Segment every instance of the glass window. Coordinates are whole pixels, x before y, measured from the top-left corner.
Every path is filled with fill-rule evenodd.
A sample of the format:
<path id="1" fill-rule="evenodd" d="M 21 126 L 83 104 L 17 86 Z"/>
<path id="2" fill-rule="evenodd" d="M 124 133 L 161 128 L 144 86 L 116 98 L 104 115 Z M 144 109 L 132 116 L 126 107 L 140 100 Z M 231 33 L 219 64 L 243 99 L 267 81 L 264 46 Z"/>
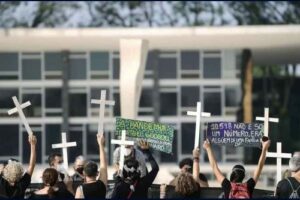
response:
<path id="1" fill-rule="evenodd" d="M 164 79 L 173 79 L 177 78 L 177 68 L 176 64 L 177 64 L 176 58 L 162 58 L 162 56 L 159 60 L 158 74 L 159 78 Z"/>
<path id="2" fill-rule="evenodd" d="M 204 95 L 204 111 L 206 112 L 210 112 L 212 116 L 215 115 L 222 115 L 221 104 L 221 93 L 219 92 L 205 92 Z"/>
<path id="3" fill-rule="evenodd" d="M 140 107 L 153 107 L 153 90 L 149 88 L 143 88 L 142 91 L 140 101 Z"/>
<path id="4" fill-rule="evenodd" d="M 93 125 L 88 125 L 87 132 L 87 154 L 98 154 L 99 148 L 98 144 L 96 140 L 96 138 L 98 126 L 97 124 L 91 124 Z M 106 141 L 108 141 L 107 139 L 106 137 Z"/>
<path id="5" fill-rule="evenodd" d="M 23 159 L 23 163 L 29 163 L 30 159 L 30 144 L 28 142 L 28 133 L 25 131 L 23 131 L 23 150 L 22 155 Z M 39 131 L 33 131 L 35 136 L 36 136 L 37 140 L 36 151 L 36 161 L 37 163 L 41 163 L 42 161 L 42 139 L 41 134 L 43 134 Z"/>
<path id="6" fill-rule="evenodd" d="M 177 115 L 177 93 L 175 92 L 168 92 L 162 93 L 161 91 L 160 96 L 160 115 L 163 116 L 168 116 Z"/>
<path id="7" fill-rule="evenodd" d="M 62 71 L 64 63 L 63 62 L 63 56 L 61 52 L 46 52 L 45 55 L 45 70 L 48 71 Z"/>
<path id="8" fill-rule="evenodd" d="M 203 65 L 204 65 L 203 70 L 203 77 L 206 78 L 221 78 L 221 59 L 217 57 L 213 58 L 207 57 L 208 58 L 204 58 Z"/>
<path id="9" fill-rule="evenodd" d="M 90 53 L 91 65 L 91 70 L 108 70 L 109 68 L 109 53 L 107 52 L 92 52 Z"/>
<path id="10" fill-rule="evenodd" d="M 41 78 L 41 61 L 38 59 L 23 59 L 22 62 L 22 79 L 25 80 L 40 80 Z"/>
<path id="11" fill-rule="evenodd" d="M 181 149 L 182 147 L 182 153 L 185 154 L 192 154 L 192 153 L 194 147 L 195 135 L 195 123 L 182 123 L 181 128 L 181 138 L 182 144 Z M 199 143 L 200 145 L 200 140 Z"/>
<path id="12" fill-rule="evenodd" d="M 46 155 L 49 155 L 54 152 L 58 152 L 61 153 L 61 150 L 59 149 L 52 149 L 52 144 L 56 144 L 61 143 L 61 125 L 57 124 L 48 124 L 45 126 L 46 130 L 46 141 L 45 139 L 46 145 Z"/>
<path id="13" fill-rule="evenodd" d="M 161 162 L 177 162 L 178 157 L 177 152 L 178 152 L 177 137 L 178 134 L 176 133 L 179 131 L 175 130 L 174 131 L 173 143 L 172 150 L 172 154 L 168 154 L 163 152 L 159 153 L 161 154 Z"/>
<path id="14" fill-rule="evenodd" d="M 86 79 L 87 77 L 87 72 L 86 59 L 83 59 L 80 58 L 76 59 L 70 59 L 70 79 Z"/>
<path id="15" fill-rule="evenodd" d="M 69 115 L 73 117 L 80 117 L 87 116 L 87 95 L 84 93 L 71 93 L 69 96 Z M 77 109 L 74 109 L 75 108 Z"/>
<path id="16" fill-rule="evenodd" d="M 120 104 L 120 94 L 118 93 L 114 93 L 113 95 L 115 103 L 115 106 L 113 106 L 114 112 L 114 116 L 116 117 L 121 115 Z"/>
<path id="17" fill-rule="evenodd" d="M 150 51 L 147 56 L 146 66 L 146 70 L 151 71 L 153 70 L 153 65 L 155 61 L 155 55 L 153 51 Z"/>
<path id="18" fill-rule="evenodd" d="M 0 156 L 18 156 L 19 154 L 19 125 L 0 125 L 1 140 L 0 141 Z"/>
<path id="19" fill-rule="evenodd" d="M 62 106 L 62 90 L 59 88 L 49 88 L 45 89 L 45 98 L 46 108 L 61 108 Z"/>
<path id="20" fill-rule="evenodd" d="M 118 58 L 114 58 L 113 61 L 113 79 L 119 79 L 120 77 L 120 59 Z"/>
<path id="21" fill-rule="evenodd" d="M 0 89 L 0 115 L 3 116 L 7 117 L 8 116 L 7 113 L 8 110 L 14 108 L 15 106 L 13 102 L 12 97 L 14 96 L 18 97 L 19 96 L 18 93 L 19 92 L 18 89 Z M 14 115 L 16 115 L 15 113 Z"/>
<path id="22" fill-rule="evenodd" d="M 199 70 L 199 52 L 197 51 L 182 51 L 181 54 L 181 68 L 184 70 Z"/>
<path id="23" fill-rule="evenodd" d="M 181 87 L 181 101 L 182 107 L 196 107 L 197 102 L 200 101 L 200 94 L 199 96 L 200 91 L 198 86 L 188 86 L 186 87 Z"/>
<path id="24" fill-rule="evenodd" d="M 77 130 L 75 131 L 70 131 L 70 134 L 67 134 L 68 142 L 76 142 L 77 144 L 77 146 L 76 147 L 72 147 L 68 148 L 69 154 L 69 163 L 74 163 L 76 157 L 80 155 L 83 155 L 83 146 L 82 142 L 83 140 L 82 135 L 82 131 L 77 131 Z"/>
<path id="25" fill-rule="evenodd" d="M 240 90 L 239 87 L 225 87 L 225 106 L 228 107 L 235 107 L 239 106 L 239 104 L 241 100 Z"/>
<path id="26" fill-rule="evenodd" d="M 42 115 L 41 97 L 41 94 L 23 94 L 23 99 L 22 103 L 27 102 L 25 101 L 29 101 L 31 102 L 31 106 L 26 107 L 23 111 L 25 115 L 25 116 L 30 117 L 41 117 Z"/>
<path id="27" fill-rule="evenodd" d="M 18 53 L 0 53 L 0 71 L 18 71 Z"/>

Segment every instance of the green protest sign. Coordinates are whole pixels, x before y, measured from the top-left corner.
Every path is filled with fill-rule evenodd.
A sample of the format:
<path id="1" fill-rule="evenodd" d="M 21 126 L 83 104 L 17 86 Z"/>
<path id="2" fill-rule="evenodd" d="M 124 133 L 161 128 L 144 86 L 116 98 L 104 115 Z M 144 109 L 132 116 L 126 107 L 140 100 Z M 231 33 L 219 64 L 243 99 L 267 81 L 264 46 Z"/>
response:
<path id="1" fill-rule="evenodd" d="M 172 148 L 174 133 L 174 128 L 170 126 L 162 124 L 135 120 L 126 119 L 122 118 L 116 118 L 116 135 L 120 137 L 122 129 L 127 131 L 126 137 L 132 140 L 137 140 L 141 139 L 145 140 L 150 143 L 151 147 L 156 150 L 167 153 L 172 153 Z"/>

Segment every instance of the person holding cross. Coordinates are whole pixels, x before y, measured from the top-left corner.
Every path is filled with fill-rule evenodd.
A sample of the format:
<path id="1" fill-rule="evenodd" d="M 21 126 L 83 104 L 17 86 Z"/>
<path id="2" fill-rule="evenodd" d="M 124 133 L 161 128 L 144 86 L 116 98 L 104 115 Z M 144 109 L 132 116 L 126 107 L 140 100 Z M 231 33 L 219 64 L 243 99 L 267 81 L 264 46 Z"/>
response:
<path id="1" fill-rule="evenodd" d="M 2 173 L 0 176 L 0 197 L 5 198 L 24 198 L 25 192 L 25 191 L 30 184 L 31 182 L 31 177 L 33 173 L 35 167 L 36 161 L 36 145 L 37 141 L 36 137 L 32 134 L 29 134 L 28 139 L 31 148 L 30 149 L 31 153 L 30 154 L 30 159 L 28 168 L 26 172 L 24 174 L 24 170 L 22 164 L 16 161 L 9 160 L 8 162 L 3 169 Z"/>
<path id="2" fill-rule="evenodd" d="M 270 145 L 270 141 L 263 138 L 262 143 L 262 150 L 256 170 L 254 172 L 253 178 L 248 179 L 247 182 L 243 183 L 243 180 L 245 176 L 245 168 L 241 165 L 235 165 L 232 170 L 232 172 L 230 176 L 230 180 L 224 177 L 218 166 L 211 147 L 209 140 L 206 140 L 203 145 L 203 147 L 207 152 L 209 161 L 217 180 L 221 185 L 224 192 L 225 198 L 252 198 L 252 194 L 254 190 L 256 184 L 258 180 L 265 162 L 268 149 Z"/>
<path id="3" fill-rule="evenodd" d="M 108 176 L 107 169 L 107 163 L 105 151 L 105 143 L 104 134 L 97 133 L 97 141 L 99 146 L 100 164 L 100 174 L 98 174 L 98 167 L 96 163 L 92 161 L 88 161 L 84 166 L 83 168 L 84 182 L 82 185 L 78 186 L 76 191 L 75 198 L 80 198 L 78 199 L 87 198 L 99 198 L 104 199 L 106 196 L 106 189 Z"/>
<path id="4" fill-rule="evenodd" d="M 143 177 L 140 177 L 139 164 L 137 160 L 132 158 L 124 161 L 124 166 L 121 172 L 121 176 L 117 178 L 111 198 L 116 198 L 120 199 L 127 198 L 127 199 L 134 198 L 147 198 L 148 194 L 148 189 L 152 184 L 157 175 L 158 171 L 159 171 L 159 167 L 157 163 L 151 154 L 150 149 L 149 143 L 140 140 L 139 145 L 140 149 L 147 158 L 152 170 Z"/>
<path id="5" fill-rule="evenodd" d="M 298 154 L 294 154 L 292 158 L 290 158 L 289 165 L 289 169 L 292 173 L 291 177 L 287 177 L 282 180 L 278 182 L 275 193 L 275 196 L 278 198 L 295 198 L 299 199 L 300 197 L 300 155 Z"/>

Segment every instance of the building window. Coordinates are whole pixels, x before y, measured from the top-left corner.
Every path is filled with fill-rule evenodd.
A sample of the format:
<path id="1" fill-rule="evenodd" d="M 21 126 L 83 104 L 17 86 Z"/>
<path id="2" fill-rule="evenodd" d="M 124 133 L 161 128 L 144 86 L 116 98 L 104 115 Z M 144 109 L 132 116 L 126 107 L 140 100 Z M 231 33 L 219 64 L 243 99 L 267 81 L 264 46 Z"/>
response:
<path id="1" fill-rule="evenodd" d="M 120 61 L 119 57 L 115 57 L 114 59 L 113 57 L 113 79 L 119 79 L 120 77 Z"/>
<path id="2" fill-rule="evenodd" d="M 61 116 L 62 114 L 62 90 L 59 88 L 49 88 L 45 89 L 45 102 L 46 106 L 45 110 L 46 116 Z"/>
<path id="3" fill-rule="evenodd" d="M 172 52 L 173 53 L 166 53 L 166 52 L 160 54 L 159 64 L 158 71 L 158 75 L 160 79 L 176 79 L 177 77 L 177 54 Z"/>
<path id="4" fill-rule="evenodd" d="M 160 115 L 163 116 L 172 116 L 177 115 L 177 92 L 160 92 Z"/>
<path id="5" fill-rule="evenodd" d="M 18 124 L 16 125 L 0 125 L 0 129 L 1 137 L 2 138 L 0 142 L 1 149 L 0 153 L 0 157 L 3 156 L 11 156 L 11 157 L 20 155 L 19 154 L 19 126 Z"/>
<path id="6" fill-rule="evenodd" d="M 61 143 L 61 125 L 59 124 L 48 124 L 45 126 L 46 134 L 46 138 L 45 142 L 46 148 L 46 154 L 48 157 L 51 153 L 56 152 L 62 153 L 60 149 L 52 149 L 52 144 L 56 144 Z"/>
<path id="7" fill-rule="evenodd" d="M 39 59 L 27 59 L 27 58 L 22 60 L 22 79 L 25 80 L 41 80 L 41 60 Z"/>
<path id="8" fill-rule="evenodd" d="M 0 116 L 6 117 L 8 116 L 7 111 L 10 109 L 14 108 L 15 106 L 13 102 L 12 97 L 14 96 L 18 97 L 19 95 L 19 90 L 17 89 L 0 89 Z M 13 114 L 16 115 L 18 114 Z"/>
<path id="9" fill-rule="evenodd" d="M 18 53 L 0 53 L 0 79 L 11 80 L 18 79 Z"/>
<path id="10" fill-rule="evenodd" d="M 91 72 L 91 79 L 99 79 L 103 78 L 108 79 L 109 77 L 109 52 L 91 52 L 90 54 Z"/>
<path id="11" fill-rule="evenodd" d="M 71 92 L 69 95 L 69 115 L 72 117 L 86 117 L 87 115 L 87 95 L 85 89 L 73 89 L 75 90 L 71 90 Z M 75 108 L 77 109 L 74 109 Z"/>
<path id="12" fill-rule="evenodd" d="M 62 70 L 64 66 L 63 57 L 63 56 L 62 52 L 47 52 L 44 54 L 45 58 L 45 78 L 48 79 L 61 79 L 62 77 Z"/>
<path id="13" fill-rule="evenodd" d="M 141 94 L 139 110 L 139 115 L 153 115 L 153 90 L 149 88 L 143 88 L 142 90 L 142 94 Z"/>
<path id="14" fill-rule="evenodd" d="M 76 157 L 80 155 L 83 155 L 83 132 L 84 128 L 83 125 L 72 125 L 71 124 L 70 129 L 67 139 L 68 137 L 68 142 L 73 142 L 73 141 L 77 143 L 77 146 L 75 147 L 70 147 L 69 150 L 69 162 L 74 163 Z"/>
<path id="15" fill-rule="evenodd" d="M 200 70 L 200 58 L 199 51 L 196 51 L 191 50 L 187 51 L 181 51 L 180 56 L 181 54 L 181 78 L 199 78 Z"/>
<path id="16" fill-rule="evenodd" d="M 156 64 L 155 62 L 157 61 L 157 65 L 158 64 L 158 60 L 155 60 L 156 59 L 160 58 L 158 57 L 160 56 L 155 56 L 155 53 L 153 51 L 149 51 L 147 57 L 146 65 L 145 74 L 144 78 L 147 79 L 152 79 L 153 77 L 153 65 Z M 158 66 L 157 67 L 158 69 Z"/>
<path id="17" fill-rule="evenodd" d="M 26 107 L 23 111 L 26 117 L 41 117 L 42 115 L 42 97 L 41 93 L 42 93 L 41 89 L 37 88 L 27 88 L 22 90 L 22 103 L 29 101 L 31 102 L 31 106 Z"/>
<path id="18" fill-rule="evenodd" d="M 203 60 L 203 77 L 208 79 L 212 78 L 219 79 L 221 78 L 221 58 L 219 57 L 204 57 Z"/>
<path id="19" fill-rule="evenodd" d="M 226 86 L 225 89 L 225 114 L 228 115 L 235 115 L 238 109 L 239 105 L 241 101 L 241 91 L 239 86 Z"/>
<path id="20" fill-rule="evenodd" d="M 120 95 L 119 91 L 114 90 L 113 97 L 113 98 L 115 102 L 115 106 L 113 106 L 114 115 L 115 117 L 120 116 L 121 116 L 121 110 L 119 109 L 121 109 L 120 105 L 121 107 L 120 102 Z"/>
<path id="21" fill-rule="evenodd" d="M 196 106 L 198 101 L 200 101 L 200 90 L 198 86 L 184 86 L 182 87 L 181 88 L 181 101 L 182 111 L 182 115 L 186 115 L 188 110 L 189 111 L 190 111 L 192 107 L 193 110 Z"/>
<path id="22" fill-rule="evenodd" d="M 86 59 L 80 58 L 71 58 L 70 61 L 70 69 L 69 76 L 70 74 L 70 79 L 77 80 L 83 80 L 87 79 L 87 70 Z"/>
<path id="23" fill-rule="evenodd" d="M 221 92 L 217 92 L 205 91 L 204 94 L 204 111 L 207 112 L 211 113 L 212 116 L 216 115 L 218 116 L 222 115 L 222 109 Z"/>
<path id="24" fill-rule="evenodd" d="M 182 123 L 181 126 L 181 138 L 182 144 L 181 148 L 182 154 L 192 154 L 193 148 L 194 148 L 195 134 L 195 123 Z M 200 144 L 200 141 L 199 142 Z"/>

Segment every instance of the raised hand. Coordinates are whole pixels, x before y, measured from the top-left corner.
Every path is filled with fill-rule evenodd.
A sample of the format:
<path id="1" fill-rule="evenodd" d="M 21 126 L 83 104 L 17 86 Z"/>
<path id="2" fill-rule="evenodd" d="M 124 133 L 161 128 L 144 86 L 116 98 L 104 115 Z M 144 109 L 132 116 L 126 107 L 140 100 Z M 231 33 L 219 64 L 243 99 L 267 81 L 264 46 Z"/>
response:
<path id="1" fill-rule="evenodd" d="M 193 151 L 193 158 L 199 158 L 200 154 L 200 149 L 199 148 L 195 148 Z"/>
<path id="2" fill-rule="evenodd" d="M 206 139 L 203 144 L 203 148 L 206 150 L 210 148 L 210 146 L 211 148 L 210 143 L 208 139 Z"/>
<path id="3" fill-rule="evenodd" d="M 269 140 L 265 140 L 267 141 L 262 141 L 262 146 L 263 150 L 268 150 L 268 149 L 270 146 L 271 141 Z"/>
<path id="4" fill-rule="evenodd" d="M 36 136 L 34 135 L 29 135 L 28 138 L 28 140 L 31 146 L 35 146 L 37 142 Z"/>
<path id="5" fill-rule="evenodd" d="M 138 144 L 139 144 L 139 147 L 143 150 L 148 150 L 149 148 L 150 147 L 148 142 L 143 140 L 140 140 Z"/>
<path id="6" fill-rule="evenodd" d="M 105 145 L 105 141 L 104 134 L 102 134 L 98 133 L 97 136 L 97 140 L 99 147 L 100 145 L 103 146 Z"/>

